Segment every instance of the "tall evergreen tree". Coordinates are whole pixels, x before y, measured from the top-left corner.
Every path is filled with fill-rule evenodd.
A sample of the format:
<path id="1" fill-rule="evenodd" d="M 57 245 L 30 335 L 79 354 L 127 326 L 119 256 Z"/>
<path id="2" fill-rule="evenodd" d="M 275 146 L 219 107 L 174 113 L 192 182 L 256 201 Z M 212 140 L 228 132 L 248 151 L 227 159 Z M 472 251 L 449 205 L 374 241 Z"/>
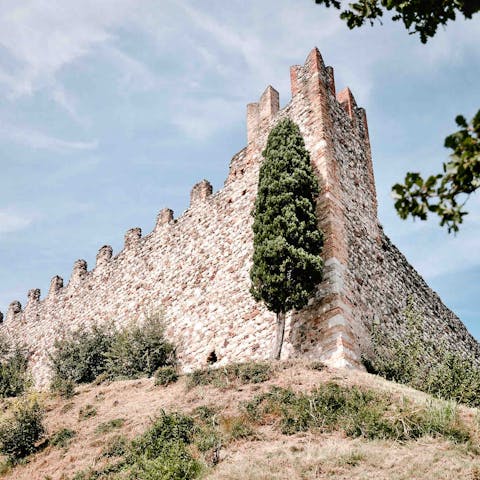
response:
<path id="1" fill-rule="evenodd" d="M 314 292 L 317 284 L 321 281 L 323 263 L 320 255 L 323 244 L 322 234 L 318 228 L 315 206 L 315 199 L 319 192 L 318 183 L 311 166 L 309 154 L 297 125 L 289 119 L 283 119 L 270 132 L 266 148 L 263 152 L 264 160 L 260 168 L 257 199 L 255 203 L 253 228 L 254 236 L 253 265 L 250 274 L 252 282 L 251 293 L 257 301 L 263 301 L 269 310 L 276 314 L 277 326 L 276 340 L 272 357 L 279 360 L 283 342 L 286 312 L 304 307 Z"/>

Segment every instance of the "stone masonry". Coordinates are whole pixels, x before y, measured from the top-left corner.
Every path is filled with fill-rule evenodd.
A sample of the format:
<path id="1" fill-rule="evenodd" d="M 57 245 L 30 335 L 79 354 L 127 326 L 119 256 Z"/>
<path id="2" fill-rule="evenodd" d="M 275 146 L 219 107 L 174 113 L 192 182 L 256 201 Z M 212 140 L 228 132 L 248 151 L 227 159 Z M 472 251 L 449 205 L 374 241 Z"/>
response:
<path id="1" fill-rule="evenodd" d="M 49 378 L 48 359 L 54 340 L 73 327 L 112 320 L 119 326 L 157 314 L 164 315 L 167 337 L 176 344 L 179 362 L 185 372 L 204 365 L 214 350 L 220 366 L 232 361 L 267 359 L 272 351 L 276 316 L 251 298 L 249 274 L 252 261 L 252 211 L 256 193 L 259 167 L 269 131 L 280 118 L 289 117 L 299 125 L 321 186 L 317 210 L 320 227 L 325 234 L 324 259 L 324 279 L 306 308 L 288 315 L 283 357 L 304 357 L 322 360 L 332 366 L 361 368 L 360 357 L 369 340 L 373 322 L 382 324 L 398 339 L 405 333 L 404 310 L 410 297 L 425 319 L 426 335 L 463 353 L 480 358 L 480 347 L 461 322 L 440 300 L 384 234 L 378 221 L 375 186 L 365 110 L 358 107 L 349 88 L 336 93 L 333 68 L 325 66 L 318 49 L 313 49 L 303 66 L 293 66 L 290 71 L 292 99 L 283 109 L 279 109 L 279 93 L 269 85 L 258 102 L 247 105 L 247 146 L 232 158 L 224 188 L 215 193 L 206 179 L 192 187 L 189 209 L 176 220 L 169 209 L 160 210 L 154 230 L 143 237 L 139 227 L 126 232 L 123 250 L 114 257 L 111 246 L 100 247 L 94 268 L 89 271 L 85 260 L 77 260 L 67 285 L 59 276 L 53 277 L 48 294 L 41 301 L 39 289 L 30 290 L 25 308 L 17 301 L 12 302 L 3 322 L 2 331 L 27 344 L 31 352 L 32 371 L 38 385 L 45 385 Z"/>

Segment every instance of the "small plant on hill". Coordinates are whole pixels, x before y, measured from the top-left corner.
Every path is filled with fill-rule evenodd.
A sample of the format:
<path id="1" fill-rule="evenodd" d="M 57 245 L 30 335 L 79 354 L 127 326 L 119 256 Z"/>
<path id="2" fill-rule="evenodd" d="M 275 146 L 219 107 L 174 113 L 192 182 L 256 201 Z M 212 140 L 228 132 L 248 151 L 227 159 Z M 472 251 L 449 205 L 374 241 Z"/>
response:
<path id="1" fill-rule="evenodd" d="M 62 428 L 62 429 L 53 434 L 49 440 L 49 444 L 55 447 L 66 448 L 68 447 L 72 439 L 76 436 L 76 432 L 70 429 L 66 428 Z"/>
<path id="2" fill-rule="evenodd" d="M 175 383 L 178 379 L 178 375 L 177 371 L 175 367 L 169 365 L 169 366 L 160 367 L 155 373 L 155 385 L 167 386 L 172 383 Z"/>
<path id="3" fill-rule="evenodd" d="M 36 397 L 24 397 L 15 403 L 9 415 L 0 422 L 0 451 L 12 461 L 15 462 L 27 456 L 35 451 L 38 442 L 44 437 L 45 429 L 43 424 L 44 410 L 40 404 Z"/>
<path id="4" fill-rule="evenodd" d="M 187 376 L 187 386 L 190 388 L 201 385 L 212 385 L 218 388 L 224 388 L 230 385 L 254 383 L 260 383 L 268 380 L 272 377 L 273 373 L 271 365 L 265 362 L 249 362 L 245 363 L 236 363 L 217 368 L 209 368 L 196 370 Z"/>
<path id="5" fill-rule="evenodd" d="M 23 394 L 32 384 L 30 376 L 27 371 L 28 363 L 28 358 L 26 348 L 18 343 L 13 344 L 2 335 L 0 337 L 0 397 L 16 397 Z"/>
<path id="6" fill-rule="evenodd" d="M 95 430 L 95 433 L 102 434 L 108 433 L 114 430 L 122 427 L 125 423 L 125 419 L 123 418 L 116 418 L 98 425 Z"/>

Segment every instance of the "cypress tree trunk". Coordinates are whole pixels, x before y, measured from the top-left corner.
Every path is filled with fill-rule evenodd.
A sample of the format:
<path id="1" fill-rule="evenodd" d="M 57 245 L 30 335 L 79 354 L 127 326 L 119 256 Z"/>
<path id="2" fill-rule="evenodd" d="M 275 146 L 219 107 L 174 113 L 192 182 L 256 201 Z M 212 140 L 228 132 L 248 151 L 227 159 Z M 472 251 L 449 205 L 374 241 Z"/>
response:
<path id="1" fill-rule="evenodd" d="M 277 323 L 276 327 L 276 336 L 273 354 L 272 357 L 276 360 L 280 360 L 281 352 L 283 343 L 285 327 L 285 322 L 286 316 L 285 312 L 276 312 L 276 319 Z"/>

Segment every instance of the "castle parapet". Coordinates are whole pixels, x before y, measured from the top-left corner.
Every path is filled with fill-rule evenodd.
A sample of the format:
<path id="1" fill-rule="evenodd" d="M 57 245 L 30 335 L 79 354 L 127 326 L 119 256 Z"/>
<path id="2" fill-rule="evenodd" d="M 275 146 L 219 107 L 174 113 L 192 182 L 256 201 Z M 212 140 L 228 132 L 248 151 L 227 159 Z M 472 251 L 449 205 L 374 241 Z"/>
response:
<path id="1" fill-rule="evenodd" d="M 157 229 L 164 225 L 169 223 L 173 221 L 174 215 L 174 211 L 168 208 L 165 208 L 161 210 L 157 216 L 157 219 L 155 228 Z"/>
<path id="2" fill-rule="evenodd" d="M 348 87 L 340 91 L 337 95 L 337 99 L 340 104 L 344 109 L 353 121 L 355 117 L 355 110 L 357 106 L 355 99 L 350 89 Z"/>
<path id="3" fill-rule="evenodd" d="M 113 251 L 112 247 L 108 245 L 103 245 L 99 250 L 96 256 L 96 267 L 101 267 L 105 265 L 109 262 L 112 257 Z"/>
<path id="4" fill-rule="evenodd" d="M 258 103 L 251 103 L 247 105 L 247 142 L 249 143 L 253 142 L 258 134 L 258 129 L 263 123 L 267 123 L 276 115 L 279 110 L 279 92 L 270 85 L 269 85 L 262 94 Z"/>
<path id="5" fill-rule="evenodd" d="M 142 234 L 142 232 L 141 228 L 137 227 L 135 228 L 130 229 L 125 233 L 124 242 L 124 248 L 127 249 L 136 246 L 139 242 L 141 238 Z"/>
<path id="6" fill-rule="evenodd" d="M 80 259 L 74 262 L 72 274 L 69 282 L 69 286 L 75 286 L 81 283 L 85 278 L 87 274 L 87 263 L 84 259 Z"/>
<path id="7" fill-rule="evenodd" d="M 6 322 L 9 322 L 14 320 L 20 316 L 21 316 L 22 312 L 22 308 L 21 303 L 17 300 L 15 300 L 10 303 L 6 316 Z"/>
<path id="8" fill-rule="evenodd" d="M 41 293 L 40 289 L 36 288 L 37 289 L 32 289 L 28 291 L 27 298 L 27 304 L 26 308 L 27 308 L 39 302 Z"/>
<path id="9" fill-rule="evenodd" d="M 195 204 L 200 203 L 204 201 L 212 194 L 213 190 L 212 186 L 209 181 L 204 179 L 193 186 L 190 196 L 190 207 L 194 206 Z"/>
<path id="10" fill-rule="evenodd" d="M 59 293 L 59 291 L 63 288 L 64 284 L 63 280 L 64 279 L 57 275 L 52 278 L 52 279 L 50 283 L 49 291 L 47 297 L 51 298 Z"/>

